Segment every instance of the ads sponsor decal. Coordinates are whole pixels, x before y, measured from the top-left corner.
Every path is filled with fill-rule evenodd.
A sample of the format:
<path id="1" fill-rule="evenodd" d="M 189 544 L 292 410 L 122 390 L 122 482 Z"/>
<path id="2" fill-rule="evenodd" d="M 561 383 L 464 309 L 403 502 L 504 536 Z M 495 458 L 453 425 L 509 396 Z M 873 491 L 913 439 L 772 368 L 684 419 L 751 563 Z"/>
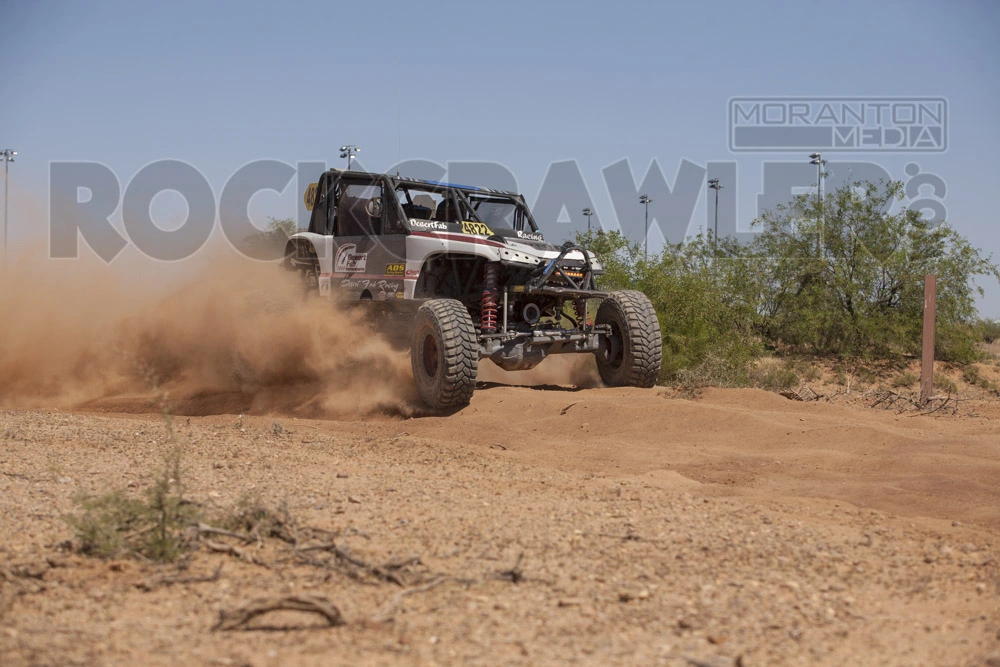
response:
<path id="1" fill-rule="evenodd" d="M 405 273 L 405 263 L 391 263 L 386 265 L 385 271 L 384 275 L 389 276 L 403 276 Z"/>
<path id="2" fill-rule="evenodd" d="M 357 253 L 356 244 L 351 243 L 347 243 L 340 246 L 335 257 L 334 268 L 334 273 L 348 273 L 365 272 L 367 261 L 367 253 Z"/>
<path id="3" fill-rule="evenodd" d="M 544 239 L 542 233 L 533 232 L 529 232 L 518 230 L 516 233 L 518 238 L 519 238 L 537 241 L 543 241 Z"/>

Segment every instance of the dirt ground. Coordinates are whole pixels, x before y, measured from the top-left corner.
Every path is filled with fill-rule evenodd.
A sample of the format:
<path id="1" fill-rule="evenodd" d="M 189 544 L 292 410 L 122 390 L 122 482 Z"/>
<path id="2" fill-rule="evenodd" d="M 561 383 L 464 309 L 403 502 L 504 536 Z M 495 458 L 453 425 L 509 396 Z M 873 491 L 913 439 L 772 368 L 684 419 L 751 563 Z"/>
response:
<path id="1" fill-rule="evenodd" d="M 302 297 L 301 287 L 275 278 L 275 269 L 208 255 L 201 274 L 195 266 L 66 266 L 24 261 L 0 277 L 0 419 L 0 665 L 646 664 L 679 665 L 1000 665 L 1000 413 L 997 350 L 977 369 L 941 369 L 962 383 L 959 399 L 928 415 L 907 408 L 914 380 L 895 369 L 883 379 L 831 368 L 832 385 L 806 365 L 794 371 L 824 400 L 798 402 L 761 390 L 705 390 L 697 399 L 669 390 L 598 389 L 593 369 L 549 359 L 534 371 L 512 377 L 485 363 L 472 404 L 452 416 L 426 416 L 416 404 L 407 354 L 374 335 L 365 317 Z M 66 517 L 81 514 L 80 498 L 120 491 L 128 498 L 145 498 L 169 451 L 181 448 L 184 498 L 213 524 L 188 529 L 195 550 L 175 563 L 158 564 L 125 554 L 111 561 L 85 556 Z M 212 533 L 238 506 L 264 507 L 279 529 Z M 877 410 L 880 383 L 897 392 Z M 301 609 L 267 611 L 280 603 Z"/>
<path id="2" fill-rule="evenodd" d="M 515 387 L 483 381 L 470 406 L 455 415 L 415 417 L 375 412 L 335 421 L 276 414 L 242 416 L 238 396 L 172 402 L 173 423 L 183 454 L 187 495 L 208 509 L 230 507 L 244 498 L 285 510 L 298 528 L 297 545 L 270 538 L 249 544 L 221 535 L 212 543 L 235 546 L 243 557 L 202 547 L 181 567 L 127 559 L 101 561 L 74 553 L 64 516 L 78 510 L 73 498 L 118 489 L 141 495 L 170 445 L 164 419 L 147 399 L 119 399 L 76 411 L 12 410 L 0 412 L 0 664 L 130 664 L 302 665 L 351 664 L 978 665 L 1000 665 L 1000 411 L 985 403 L 974 416 L 926 415 L 797 401 L 758 390 L 708 390 L 697 400 L 676 397 L 665 390 L 581 389 L 571 386 Z M 212 628 L 252 601 L 317 595 L 338 609 L 345 623 L 332 628 L 314 613 L 274 611 L 231 630 Z M 331 547 L 355 561 L 328 558 Z"/>

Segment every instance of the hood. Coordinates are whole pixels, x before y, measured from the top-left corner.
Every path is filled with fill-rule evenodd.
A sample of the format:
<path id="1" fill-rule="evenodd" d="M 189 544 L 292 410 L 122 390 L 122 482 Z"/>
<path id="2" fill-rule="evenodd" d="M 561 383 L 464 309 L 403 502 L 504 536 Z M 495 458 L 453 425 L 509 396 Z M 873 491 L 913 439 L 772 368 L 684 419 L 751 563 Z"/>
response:
<path id="1" fill-rule="evenodd" d="M 546 242 L 541 233 L 520 231 L 502 228 L 492 229 L 480 223 L 450 223 L 409 219 L 409 225 L 416 231 L 433 233 L 438 232 L 467 235 L 474 238 L 500 240 L 511 250 L 521 254 L 536 257 L 539 261 L 557 258 L 562 250 L 561 246 Z M 594 253 L 588 251 L 593 269 L 601 270 L 602 268 Z M 585 257 L 579 252 L 572 252 L 567 255 L 565 259 L 583 261 Z M 490 233 L 474 233 L 480 226 Z"/>

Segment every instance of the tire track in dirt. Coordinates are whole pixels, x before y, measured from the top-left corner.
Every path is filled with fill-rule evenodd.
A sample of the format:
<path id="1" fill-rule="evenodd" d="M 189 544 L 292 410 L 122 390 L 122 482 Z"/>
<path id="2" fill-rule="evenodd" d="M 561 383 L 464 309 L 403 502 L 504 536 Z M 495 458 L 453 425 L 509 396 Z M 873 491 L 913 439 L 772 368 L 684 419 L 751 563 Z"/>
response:
<path id="1" fill-rule="evenodd" d="M 1000 527 L 1000 433 L 996 420 L 968 418 L 911 418 L 886 412 L 826 404 L 793 402 L 772 393 L 756 390 L 710 390 L 699 400 L 667 398 L 662 390 L 614 389 L 534 388 L 486 385 L 477 390 L 470 406 L 450 417 L 421 417 L 398 423 L 377 423 L 377 430 L 386 433 L 403 430 L 414 436 L 487 448 L 499 444 L 524 463 L 655 480 L 664 470 L 669 484 L 677 483 L 676 473 L 718 494 L 832 499 L 904 515 L 973 522 L 996 528 Z M 332 430 L 370 430 L 373 426 L 340 422 L 323 427 Z"/>

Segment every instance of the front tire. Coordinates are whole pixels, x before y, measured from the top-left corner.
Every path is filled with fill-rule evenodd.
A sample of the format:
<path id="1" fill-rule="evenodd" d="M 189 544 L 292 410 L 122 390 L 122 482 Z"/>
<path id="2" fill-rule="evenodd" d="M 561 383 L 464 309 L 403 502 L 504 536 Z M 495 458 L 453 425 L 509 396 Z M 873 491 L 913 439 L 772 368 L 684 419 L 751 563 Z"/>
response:
<path id="1" fill-rule="evenodd" d="M 628 386 L 648 388 L 654 386 L 660 371 L 662 350 L 661 332 L 655 310 L 650 301 L 643 293 L 633 290 L 614 291 L 600 304 L 595 324 L 611 325 L 611 335 L 604 337 L 600 350 L 595 353 L 599 372 L 604 383 L 609 386 Z"/>
<path id="2" fill-rule="evenodd" d="M 461 302 L 451 299 L 434 299 L 423 303 L 417 312 L 411 345 L 411 365 L 416 386 L 421 399 L 430 407 L 436 410 L 444 410 L 461 408 L 470 402 L 475 386 L 478 369 L 479 353 L 475 329 L 468 311 Z"/>

